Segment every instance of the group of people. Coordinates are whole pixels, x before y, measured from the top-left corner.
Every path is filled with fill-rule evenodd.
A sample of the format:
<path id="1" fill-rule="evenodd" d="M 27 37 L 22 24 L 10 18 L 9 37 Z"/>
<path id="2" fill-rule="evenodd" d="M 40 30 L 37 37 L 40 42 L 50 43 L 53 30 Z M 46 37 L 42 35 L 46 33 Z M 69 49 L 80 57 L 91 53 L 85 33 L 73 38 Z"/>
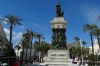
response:
<path id="1" fill-rule="evenodd" d="M 77 62 L 77 66 L 81 66 L 80 59 L 78 57 L 77 59 L 74 53 L 72 55 L 72 63 Z"/>

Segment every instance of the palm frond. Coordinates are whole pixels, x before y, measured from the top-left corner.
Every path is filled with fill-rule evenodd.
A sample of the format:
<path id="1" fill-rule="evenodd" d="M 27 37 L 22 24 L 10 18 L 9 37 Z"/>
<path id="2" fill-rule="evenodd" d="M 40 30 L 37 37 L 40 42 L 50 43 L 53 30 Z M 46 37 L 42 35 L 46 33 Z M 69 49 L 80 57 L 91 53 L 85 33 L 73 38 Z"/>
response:
<path id="1" fill-rule="evenodd" d="M 100 19 L 100 16 L 99 14 L 97 21 L 97 23 Z"/>
<path id="2" fill-rule="evenodd" d="M 23 20 L 18 17 L 13 15 L 6 15 L 4 19 L 1 19 L 1 21 L 4 21 L 8 23 L 9 24 L 11 25 L 9 26 L 14 26 L 12 25 L 16 26 L 17 24 L 21 26 L 23 25 L 21 24 L 23 23 L 19 22 Z"/>
<path id="3" fill-rule="evenodd" d="M 93 35 L 97 37 L 100 36 L 100 29 L 99 28 L 95 28 L 93 31 Z"/>
<path id="4" fill-rule="evenodd" d="M 87 24 L 83 26 L 83 31 L 85 32 L 89 30 L 90 29 L 90 25 L 88 24 Z"/>

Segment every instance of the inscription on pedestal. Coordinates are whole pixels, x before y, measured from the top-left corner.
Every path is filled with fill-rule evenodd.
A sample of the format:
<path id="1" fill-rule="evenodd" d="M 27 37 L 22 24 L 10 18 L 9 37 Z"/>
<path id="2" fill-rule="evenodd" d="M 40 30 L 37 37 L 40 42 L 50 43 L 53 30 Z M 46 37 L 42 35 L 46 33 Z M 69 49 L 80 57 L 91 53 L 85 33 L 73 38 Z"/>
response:
<path id="1" fill-rule="evenodd" d="M 50 55 L 50 58 L 67 58 L 67 53 L 65 52 L 52 52 L 48 55 Z"/>

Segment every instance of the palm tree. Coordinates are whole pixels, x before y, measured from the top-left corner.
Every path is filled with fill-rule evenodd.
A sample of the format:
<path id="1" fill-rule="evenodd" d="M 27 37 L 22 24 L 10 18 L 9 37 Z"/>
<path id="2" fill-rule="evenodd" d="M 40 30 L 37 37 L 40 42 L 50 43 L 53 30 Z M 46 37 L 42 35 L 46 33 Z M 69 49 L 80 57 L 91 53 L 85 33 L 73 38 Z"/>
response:
<path id="1" fill-rule="evenodd" d="M 29 31 L 31 35 L 31 43 L 30 54 L 30 58 L 31 60 L 31 56 L 32 48 L 32 42 L 34 37 L 35 39 L 36 35 L 36 31 L 35 33 L 32 29 L 31 31 Z"/>
<path id="2" fill-rule="evenodd" d="M 100 33 L 100 29 L 98 27 L 93 30 L 93 35 L 97 37 L 98 42 L 99 46 L 99 50 L 100 48 L 100 44 L 99 39 Z"/>
<path id="3" fill-rule="evenodd" d="M 22 47 L 22 51 L 21 62 L 21 66 L 22 66 L 23 61 L 23 57 L 24 53 L 25 45 L 27 41 L 23 40 L 22 39 L 19 43 Z"/>
<path id="4" fill-rule="evenodd" d="M 19 50 L 21 49 L 21 46 L 17 44 L 15 47 L 18 51 L 17 54 L 19 54 Z M 19 61 L 19 57 L 18 55 L 18 59 Z"/>
<path id="5" fill-rule="evenodd" d="M 74 47 L 72 49 L 72 53 L 75 53 L 76 56 L 79 57 L 81 56 L 81 47 L 79 46 Z"/>
<path id="6" fill-rule="evenodd" d="M 95 59 L 94 57 L 94 53 L 93 40 L 92 36 L 93 34 L 93 30 L 98 27 L 94 24 L 89 24 L 91 25 L 87 24 L 83 26 L 83 30 L 84 32 L 89 31 L 90 33 L 91 41 L 92 45 L 92 49 L 93 59 Z"/>
<path id="7" fill-rule="evenodd" d="M 24 49 L 25 47 L 26 50 L 26 63 L 27 61 L 27 52 L 30 47 L 28 43 L 26 41 Z"/>
<path id="8" fill-rule="evenodd" d="M 22 25 L 20 21 L 23 20 L 18 17 L 13 15 L 6 15 L 4 19 L 0 19 L 2 21 L 3 21 L 7 22 L 10 26 L 10 44 L 9 49 L 9 53 L 8 57 L 9 55 L 8 61 L 9 61 L 10 57 L 10 49 L 12 42 L 12 31 L 13 25 L 18 25 L 16 24 L 21 25 Z M 8 66 L 9 66 L 9 62 L 8 63 Z"/>
<path id="9" fill-rule="evenodd" d="M 40 50 L 43 54 L 47 54 L 47 52 L 50 48 L 50 47 L 46 42 L 42 42 L 40 46 Z"/>
<path id="10" fill-rule="evenodd" d="M 38 40 L 40 46 L 41 40 L 42 38 L 44 41 L 45 37 L 44 39 L 43 34 L 39 33 L 41 34 L 36 34 L 36 37 Z"/>
<path id="11" fill-rule="evenodd" d="M 87 48 L 85 46 L 87 43 L 84 41 L 82 41 L 82 46 L 83 44 L 82 51 L 83 56 L 85 56 L 85 58 L 88 53 L 87 52 Z M 88 52 L 89 52 L 89 51 L 88 50 Z"/>
<path id="12" fill-rule="evenodd" d="M 41 39 L 44 40 L 45 38 L 44 39 L 43 34 L 39 33 L 41 34 L 36 34 L 36 38 L 38 39 L 39 45 L 39 47 L 41 43 Z M 40 51 L 39 53 L 39 62 L 40 60 Z"/>
<path id="13" fill-rule="evenodd" d="M 78 47 L 80 44 L 79 42 L 80 38 L 76 36 L 75 38 L 74 36 L 74 39 L 77 43 Z"/>
<path id="14" fill-rule="evenodd" d="M 47 52 L 50 48 L 51 47 L 47 44 L 49 43 L 43 42 L 42 41 L 40 45 L 37 44 L 40 42 L 36 41 L 35 40 L 34 46 L 35 50 L 40 51 L 42 56 L 41 60 L 42 59 L 43 61 L 43 56 L 47 54 Z"/>
<path id="15" fill-rule="evenodd" d="M 87 43 L 84 41 L 82 41 L 83 47 L 84 45 L 84 48 Z"/>
<path id="16" fill-rule="evenodd" d="M 97 26 L 94 24 L 89 24 L 91 25 L 87 24 L 83 26 L 83 30 L 84 32 L 89 31 L 90 31 L 90 34 L 92 46 L 92 53 L 94 54 L 93 41 L 92 34 L 93 36 L 93 31 Z"/>

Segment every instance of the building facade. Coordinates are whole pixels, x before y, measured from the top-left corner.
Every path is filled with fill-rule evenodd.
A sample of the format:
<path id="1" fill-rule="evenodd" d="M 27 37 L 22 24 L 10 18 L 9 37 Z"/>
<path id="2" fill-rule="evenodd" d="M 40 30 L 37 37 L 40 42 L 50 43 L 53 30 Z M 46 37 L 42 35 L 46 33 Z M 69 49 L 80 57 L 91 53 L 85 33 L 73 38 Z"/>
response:
<path id="1" fill-rule="evenodd" d="M 29 60 L 30 58 L 30 47 L 27 51 L 25 48 L 23 56 L 23 60 L 26 60 L 26 52 L 27 54 L 27 60 Z M 21 59 L 22 53 L 22 49 L 18 50 L 20 51 L 16 50 L 15 49 L 16 56 L 19 57 L 19 61 Z M 36 54 L 36 51 L 33 49 L 32 48 L 31 55 L 31 60 L 32 58 L 33 60 L 35 56 L 39 54 Z"/>
<path id="2" fill-rule="evenodd" d="M 7 53 L 8 46 L 6 45 L 9 45 L 9 42 L 7 38 L 6 39 L 6 35 L 3 27 L 1 23 L 0 24 L 0 56 L 2 56 Z"/>
<path id="3" fill-rule="evenodd" d="M 100 55 L 99 48 L 99 46 L 97 38 L 94 40 L 94 46 L 93 44 L 94 50 L 94 55 Z M 90 55 L 92 52 L 92 46 L 88 48 L 90 48 Z"/>

